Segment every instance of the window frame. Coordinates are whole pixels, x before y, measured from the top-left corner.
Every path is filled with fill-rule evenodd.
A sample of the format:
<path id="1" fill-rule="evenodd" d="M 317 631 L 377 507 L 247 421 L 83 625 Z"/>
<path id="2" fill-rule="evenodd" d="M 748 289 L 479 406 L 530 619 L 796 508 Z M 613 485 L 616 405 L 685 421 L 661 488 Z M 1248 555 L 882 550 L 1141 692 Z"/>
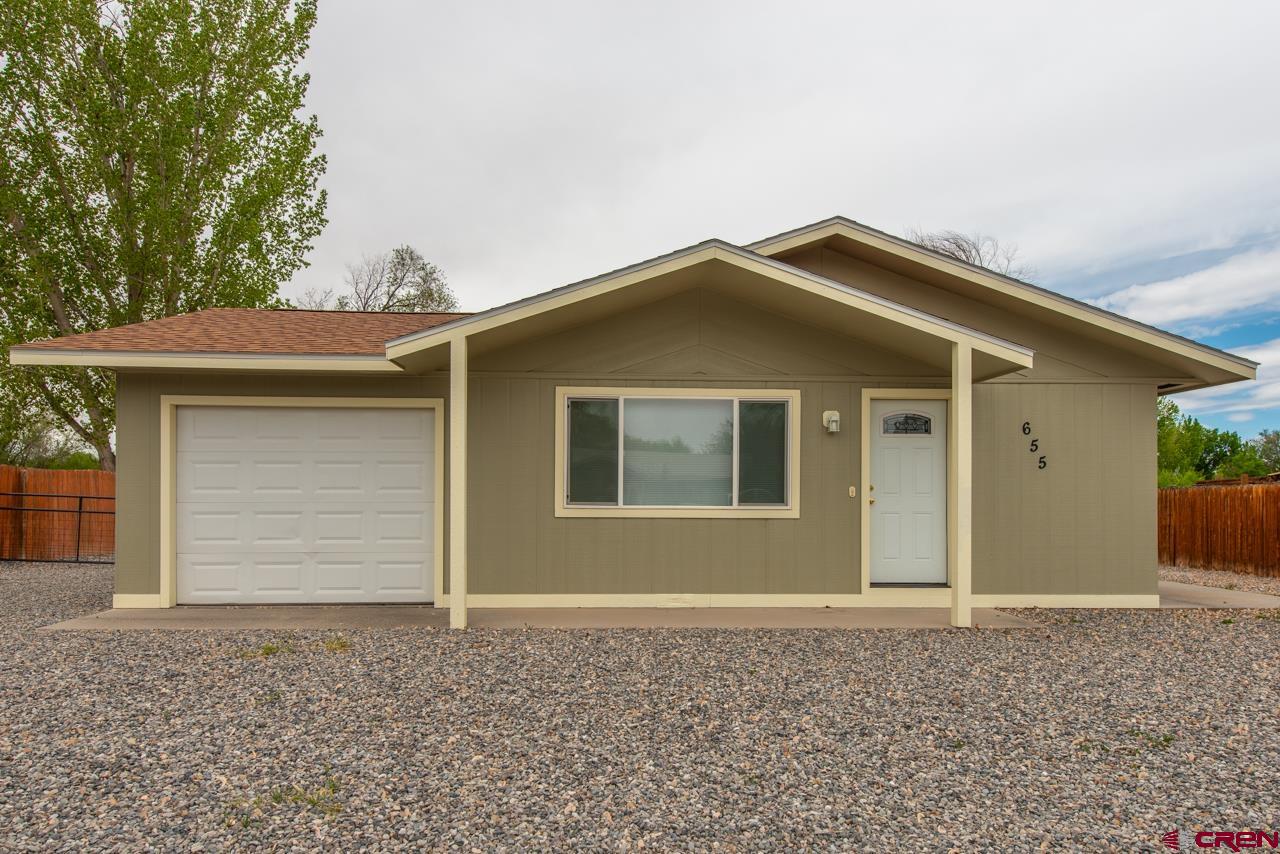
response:
<path id="1" fill-rule="evenodd" d="M 556 517 L 639 518 L 800 518 L 800 451 L 801 395 L 799 389 L 564 386 L 556 388 L 554 505 Z M 732 504 L 713 506 L 690 505 L 668 506 L 622 504 L 625 489 L 623 476 L 625 452 L 624 443 L 626 399 L 689 399 L 728 400 L 733 402 Z M 568 502 L 569 401 L 583 399 L 618 400 L 618 504 L 572 504 Z M 787 503 L 774 505 L 739 504 L 739 405 L 741 401 L 764 401 L 783 402 L 786 406 L 786 472 L 784 476 Z"/>

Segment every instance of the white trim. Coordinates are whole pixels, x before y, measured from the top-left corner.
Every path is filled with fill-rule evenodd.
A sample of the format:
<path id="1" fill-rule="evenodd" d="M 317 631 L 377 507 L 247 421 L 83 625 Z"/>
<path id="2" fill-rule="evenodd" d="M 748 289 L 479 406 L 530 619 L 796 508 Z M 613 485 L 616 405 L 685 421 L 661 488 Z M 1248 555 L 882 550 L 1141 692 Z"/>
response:
<path id="1" fill-rule="evenodd" d="M 1133 609 L 1159 609 L 1160 597 L 1156 594 L 971 594 L 971 607 L 992 608 L 1084 608 L 1089 609 L 1110 608 Z"/>
<path id="2" fill-rule="evenodd" d="M 801 392 L 797 389 L 761 388 L 721 388 L 557 386 L 554 461 L 554 514 L 562 518 L 720 518 L 735 519 L 758 518 L 800 518 L 800 500 Z M 615 398 L 619 400 L 619 448 L 622 442 L 624 399 L 646 398 L 657 399 L 722 399 L 734 402 L 735 439 L 732 466 L 735 486 L 734 505 L 709 507 L 685 506 L 673 507 L 609 505 L 568 505 L 567 500 L 567 440 L 568 436 L 567 407 L 569 400 L 575 398 Z M 742 400 L 785 401 L 788 409 L 787 487 L 789 504 L 777 506 L 736 505 L 737 455 L 737 403 Z M 623 459 L 619 453 L 619 489 L 621 493 Z"/>
<path id="3" fill-rule="evenodd" d="M 469 594 L 468 608 L 625 608 L 632 607 L 665 608 L 707 608 L 728 607 L 749 608 L 844 607 L 904 607 L 939 608 L 946 607 L 946 588 L 904 588 L 876 591 L 877 595 L 855 594 L 717 594 L 682 593 L 660 594 Z"/>
<path id="4" fill-rule="evenodd" d="M 112 609 L 153 609 L 162 607 L 161 594 L 123 594 L 115 593 L 112 598 Z"/>
<path id="5" fill-rule="evenodd" d="M 873 496 L 870 483 L 871 455 L 871 401 L 875 399 L 890 400 L 941 400 L 950 401 L 952 394 L 949 388 L 885 388 L 863 387 L 861 394 L 860 410 L 860 478 L 859 491 L 860 535 L 859 572 L 861 589 L 868 591 L 904 589 L 909 588 L 872 588 L 871 583 L 870 558 L 870 500 Z M 948 584 L 952 582 L 955 562 L 950 546 L 950 532 L 953 526 L 952 512 L 951 483 L 954 476 L 954 457 L 951 446 L 953 430 L 949 430 L 947 455 L 948 499 L 948 539 L 949 545 L 947 559 Z M 917 590 L 940 589 L 947 593 L 946 588 L 913 588 Z M 947 408 L 949 422 L 952 408 L 949 404 Z M 949 594 L 945 604 L 950 604 Z"/>
<path id="6" fill-rule="evenodd" d="M 927 588 L 873 588 L 862 594 L 717 594 L 695 593 L 639 594 L 468 594 L 468 608 L 713 608 L 717 607 L 770 608 L 830 607 L 834 608 L 885 607 L 914 608 L 948 608 L 951 600 L 951 590 L 944 587 Z M 1159 595 L 1140 595 L 974 594 L 971 598 L 972 608 L 1159 608 Z M 436 607 L 449 607 L 449 598 L 446 594 Z"/>
<path id="7" fill-rule="evenodd" d="M 10 362 L 15 365 L 78 366 L 118 369 L 259 371 L 358 372 L 385 373 L 405 373 L 401 367 L 382 356 L 332 356 L 316 354 L 281 355 L 273 354 L 159 353 L 149 353 L 87 350 L 23 349 L 14 347 L 9 352 Z"/>
<path id="8" fill-rule="evenodd" d="M 450 509 L 449 528 L 450 628 L 465 629 L 467 625 L 468 591 L 468 549 L 467 502 L 468 480 L 468 346 L 465 338 L 457 338 L 450 341 L 449 460 L 449 499 Z"/>
<path id="9" fill-rule="evenodd" d="M 973 391 L 972 350 L 967 342 L 956 342 L 952 348 L 952 396 L 949 407 L 948 516 L 951 593 L 951 622 L 954 627 L 972 626 L 971 588 L 972 584 L 972 521 Z"/>
<path id="10" fill-rule="evenodd" d="M 444 562 L 444 402 L 442 398 L 375 397 L 289 397 L 218 395 L 160 395 L 160 590 L 155 605 L 135 605 L 130 607 L 174 607 L 176 603 L 176 420 L 178 406 L 309 408 L 426 408 L 434 411 L 434 507 L 433 568 L 435 597 L 442 595 Z"/>
<path id="11" fill-rule="evenodd" d="M 838 216 L 749 244 L 745 248 L 763 255 L 771 256 L 838 235 L 986 287 L 990 289 L 1057 312 L 1064 315 L 1177 354 L 1247 379 L 1256 379 L 1257 362 L 1217 349 L 1051 291 L 931 251 L 927 248 Z"/>
<path id="12" fill-rule="evenodd" d="M 717 260 L 773 279 L 836 302 L 952 342 L 966 340 L 976 348 L 1023 368 L 1033 365 L 1033 351 L 1023 346 L 766 257 L 718 240 L 713 240 L 617 271 L 530 297 L 526 299 L 390 340 L 385 348 L 389 360 L 402 358 L 461 336 L 468 336 L 563 307 L 707 261 Z"/>

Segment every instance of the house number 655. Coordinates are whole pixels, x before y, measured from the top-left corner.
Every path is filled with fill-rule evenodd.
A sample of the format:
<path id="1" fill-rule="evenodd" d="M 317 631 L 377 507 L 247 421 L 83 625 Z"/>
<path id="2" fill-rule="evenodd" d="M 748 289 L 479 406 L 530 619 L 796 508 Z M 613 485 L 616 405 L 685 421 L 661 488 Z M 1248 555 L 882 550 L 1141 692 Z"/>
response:
<path id="1" fill-rule="evenodd" d="M 1039 448 L 1039 442 L 1038 437 L 1032 437 L 1028 449 L 1030 453 L 1034 454 L 1038 452 Z M 1032 431 L 1031 421 L 1024 421 L 1021 427 L 1021 431 L 1024 436 L 1030 436 Z M 1047 460 L 1045 455 L 1039 455 L 1037 462 L 1037 468 L 1043 471 L 1047 466 Z"/>

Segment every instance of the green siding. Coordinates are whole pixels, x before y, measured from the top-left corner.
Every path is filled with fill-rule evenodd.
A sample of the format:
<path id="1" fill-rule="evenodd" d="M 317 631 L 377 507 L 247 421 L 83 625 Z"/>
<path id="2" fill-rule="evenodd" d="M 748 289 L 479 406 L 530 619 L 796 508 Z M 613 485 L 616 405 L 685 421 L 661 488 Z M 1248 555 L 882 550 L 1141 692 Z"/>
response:
<path id="1" fill-rule="evenodd" d="M 847 488 L 859 483 L 860 392 L 867 386 L 947 385 L 919 363 L 711 294 L 682 295 L 601 322 L 474 357 L 470 390 L 469 579 L 473 593 L 858 593 L 859 514 Z M 1154 385 L 1150 382 L 1054 377 L 1052 382 L 992 382 L 975 387 L 974 591 L 978 593 L 1155 593 L 1155 510 Z M 800 519 L 619 519 L 554 517 L 555 388 L 560 385 L 792 388 L 801 391 Z M 118 377 L 118 593 L 159 592 L 159 395 L 398 396 L 447 397 L 447 378 L 123 373 Z M 1019 425 L 1030 419 L 1049 465 L 1038 471 Z M 842 412 L 842 432 L 828 436 L 820 425 L 825 408 Z"/>
<path id="2" fill-rule="evenodd" d="M 975 386 L 974 507 L 973 592 L 978 593 L 1065 594 L 1152 594 L 1156 593 L 1155 387 L 1151 385 L 994 383 Z M 1023 436 L 1020 425 L 1030 420 L 1032 436 Z M 1029 452 L 1029 439 L 1039 439 L 1039 452 Z M 1046 469 L 1036 467 L 1039 455 L 1046 456 Z"/>

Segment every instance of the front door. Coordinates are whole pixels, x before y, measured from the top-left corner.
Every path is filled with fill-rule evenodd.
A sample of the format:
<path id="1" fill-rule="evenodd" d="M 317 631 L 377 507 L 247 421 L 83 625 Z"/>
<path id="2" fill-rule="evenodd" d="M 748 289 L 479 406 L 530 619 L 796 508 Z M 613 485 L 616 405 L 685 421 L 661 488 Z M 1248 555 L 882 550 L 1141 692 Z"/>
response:
<path id="1" fill-rule="evenodd" d="M 869 420 L 870 444 L 870 571 L 872 584 L 947 584 L 947 401 L 934 399 L 907 400 L 891 399 L 871 399 Z"/>

